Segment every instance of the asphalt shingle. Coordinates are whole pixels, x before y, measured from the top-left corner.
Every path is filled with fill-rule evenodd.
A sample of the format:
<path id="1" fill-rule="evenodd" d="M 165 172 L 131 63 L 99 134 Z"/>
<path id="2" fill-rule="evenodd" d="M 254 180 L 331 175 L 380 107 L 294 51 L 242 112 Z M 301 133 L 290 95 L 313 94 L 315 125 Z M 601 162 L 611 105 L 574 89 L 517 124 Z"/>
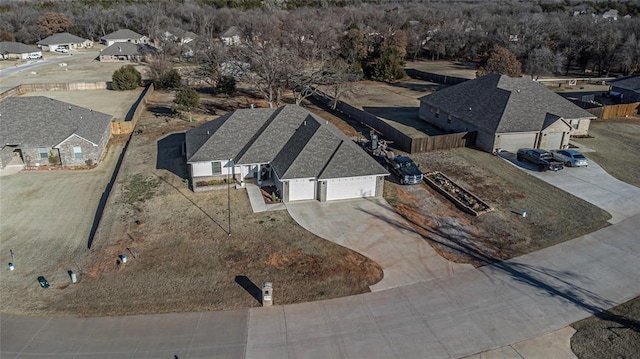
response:
<path id="1" fill-rule="evenodd" d="M 548 113 L 566 119 L 595 119 L 596 117 L 546 88 L 545 86 L 527 78 L 512 78 L 505 75 L 489 74 L 482 77 L 453 86 L 423 97 L 420 100 L 428 105 L 434 106 L 483 130 L 494 133 L 523 132 L 539 131 L 544 129 Z"/>
<path id="2" fill-rule="evenodd" d="M 322 178 L 322 179 L 371 175 L 385 175 L 389 173 L 351 140 L 331 124 L 296 105 L 288 105 L 277 109 L 249 109 L 239 110 L 203 125 L 188 131 L 186 135 L 187 161 L 192 162 L 218 160 L 229 158 L 238 164 L 271 163 L 273 168 L 281 179 L 308 178 Z"/>
<path id="3" fill-rule="evenodd" d="M 69 44 L 79 44 L 84 42 L 87 40 L 72 34 L 65 32 L 63 33 L 57 33 L 39 41 L 37 44 L 42 45 L 48 45 Z"/>
<path id="4" fill-rule="evenodd" d="M 100 39 L 107 40 L 138 40 L 140 39 L 144 36 L 128 29 L 120 29 L 104 36 Z"/>
<path id="5" fill-rule="evenodd" d="M 55 146 L 73 134 L 77 135 L 95 144 L 99 143 L 104 132 L 112 120 L 113 116 L 42 96 L 32 97 L 12 97 L 0 102 L 0 145 L 20 145 L 24 147 Z"/>

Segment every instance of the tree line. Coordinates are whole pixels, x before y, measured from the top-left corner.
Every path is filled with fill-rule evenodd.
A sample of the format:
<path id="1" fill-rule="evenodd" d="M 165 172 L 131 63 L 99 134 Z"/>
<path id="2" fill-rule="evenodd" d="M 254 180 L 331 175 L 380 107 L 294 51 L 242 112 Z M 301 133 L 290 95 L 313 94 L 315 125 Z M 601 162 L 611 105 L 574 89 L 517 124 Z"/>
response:
<path id="1" fill-rule="evenodd" d="M 496 52 L 512 54 L 525 73 L 533 77 L 574 72 L 608 76 L 612 71 L 626 75 L 640 71 L 640 1 L 593 2 L 467 1 L 333 1 L 326 0 L 254 1 L 185 0 L 181 1 L 101 1 L 83 0 L 69 2 L 7 2 L 0 4 L 0 39 L 33 43 L 55 32 L 65 31 L 95 40 L 117 29 L 126 28 L 151 37 L 163 31 L 179 34 L 190 31 L 199 35 L 195 48 L 195 58 L 202 65 L 197 75 L 216 86 L 233 78 L 253 83 L 270 104 L 278 104 L 283 90 L 292 90 L 297 101 L 305 98 L 313 86 L 324 85 L 337 95 L 348 90 L 342 85 L 362 77 L 380 80 L 391 80 L 403 76 L 404 60 L 447 59 L 483 62 L 484 69 Z M 242 35 L 242 46 L 223 46 L 216 38 L 234 25 Z M 616 20 L 603 18 L 599 12 L 615 8 L 619 12 Z M 170 46 L 164 46 L 165 52 L 177 52 Z"/>

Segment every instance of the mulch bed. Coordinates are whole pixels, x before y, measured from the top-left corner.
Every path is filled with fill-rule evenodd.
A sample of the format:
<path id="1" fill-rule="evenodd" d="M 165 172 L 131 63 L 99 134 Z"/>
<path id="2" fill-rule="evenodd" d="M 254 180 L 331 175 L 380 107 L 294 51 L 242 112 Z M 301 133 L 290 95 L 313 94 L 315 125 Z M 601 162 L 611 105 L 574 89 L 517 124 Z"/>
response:
<path id="1" fill-rule="evenodd" d="M 276 194 L 277 196 L 277 200 L 273 202 L 272 197 L 273 193 L 277 193 L 278 189 L 274 186 L 264 186 L 260 188 L 264 202 L 267 204 L 272 204 L 279 203 L 281 202 L 281 198 Z"/>

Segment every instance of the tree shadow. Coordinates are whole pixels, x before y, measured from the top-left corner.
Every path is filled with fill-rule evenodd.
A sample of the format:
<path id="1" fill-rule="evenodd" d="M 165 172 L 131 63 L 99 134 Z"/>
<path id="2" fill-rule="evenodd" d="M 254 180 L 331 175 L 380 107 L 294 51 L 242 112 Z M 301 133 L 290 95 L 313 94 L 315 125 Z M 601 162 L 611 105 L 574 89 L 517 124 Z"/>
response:
<path id="1" fill-rule="evenodd" d="M 174 174 L 182 179 L 188 179 L 188 173 L 186 159 L 184 153 L 183 153 L 185 141 L 185 133 L 173 133 L 157 141 L 156 169 L 164 169 Z"/>
<path id="2" fill-rule="evenodd" d="M 467 243 L 457 236 L 451 234 L 444 230 L 426 227 L 400 214 L 407 222 L 400 221 L 362 208 L 357 209 L 382 220 L 391 225 L 404 230 L 419 234 L 425 240 L 431 243 L 446 247 L 455 252 L 469 257 L 480 264 L 484 273 L 488 275 L 494 272 L 505 274 L 517 282 L 522 283 L 541 290 L 549 297 L 560 298 L 586 311 L 599 318 L 614 322 L 624 327 L 640 332 L 640 323 L 636 320 L 617 315 L 606 310 L 616 304 L 577 284 L 580 281 L 589 283 L 594 281 L 574 272 L 557 270 L 552 268 L 522 263 L 512 260 L 505 261 L 482 252 Z M 419 229 L 431 235 L 426 236 L 414 228 Z"/>
<path id="3" fill-rule="evenodd" d="M 122 164 L 125 155 L 131 139 L 131 134 L 125 144 L 117 161 L 114 169 L 110 179 L 103 192 L 99 201 L 88 238 L 87 243 L 87 247 L 90 249 L 92 245 L 104 211 L 108 199 Z"/>
<path id="4" fill-rule="evenodd" d="M 262 305 L 262 290 L 257 286 L 246 276 L 242 275 L 235 276 L 235 282 L 248 292 L 258 303 Z"/>

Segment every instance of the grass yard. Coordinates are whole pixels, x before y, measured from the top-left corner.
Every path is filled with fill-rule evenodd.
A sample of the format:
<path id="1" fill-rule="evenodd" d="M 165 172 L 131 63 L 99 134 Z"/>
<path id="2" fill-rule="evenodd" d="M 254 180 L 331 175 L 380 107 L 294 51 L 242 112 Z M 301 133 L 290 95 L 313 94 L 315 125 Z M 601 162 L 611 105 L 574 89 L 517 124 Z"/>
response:
<path id="1" fill-rule="evenodd" d="M 640 117 L 634 117 L 605 120 L 591 121 L 589 133 L 592 138 L 583 138 L 575 141 L 579 143 L 596 151 L 594 152 L 587 152 L 585 155 L 599 164 L 610 174 L 619 179 L 635 186 L 640 187 L 640 162 L 637 157 L 640 152 Z"/>
<path id="2" fill-rule="evenodd" d="M 385 196 L 403 216 L 412 222 L 417 230 L 445 257 L 458 262 L 467 262 L 476 265 L 510 258 L 553 245 L 594 231 L 607 225 L 608 213 L 588 203 L 533 177 L 497 157 L 484 152 L 465 148 L 411 155 L 424 172 L 441 171 L 456 182 L 474 193 L 494 208 L 494 210 L 476 217 L 463 213 L 445 198 L 426 185 L 402 186 L 391 184 L 385 187 Z M 521 217 L 521 211 L 526 209 L 528 213 L 526 218 Z"/>
<path id="3" fill-rule="evenodd" d="M 65 242 L 63 235 L 48 238 L 43 233 L 54 218 L 43 218 L 40 236 L 20 236 L 20 246 L 36 251 L 46 238 L 47 245 L 31 272 L 15 271 L 11 284 L 2 281 L 2 311 L 12 313 L 38 315 L 71 315 L 96 316 L 187 311 L 224 310 L 260 306 L 260 287 L 264 281 L 274 282 L 274 303 L 285 304 L 332 298 L 368 292 L 370 286 L 382 279 L 382 270 L 376 263 L 357 253 L 317 237 L 296 224 L 286 211 L 252 213 L 245 189 L 230 189 L 231 237 L 228 233 L 227 190 L 193 193 L 181 177 L 184 172 L 160 169 L 162 161 L 156 161 L 159 140 L 176 131 L 183 131 L 201 123 L 206 116 L 196 114 L 197 123 L 147 112 L 140 118 L 139 127 L 143 132 L 132 137 L 91 247 L 87 249 L 86 238 L 99 198 L 87 199 L 87 208 L 82 208 L 85 226 L 79 227 L 75 242 Z M 18 219 L 56 192 L 52 189 L 23 203 L 13 216 Z M 171 100 L 171 93 L 155 92 L 150 106 L 161 107 Z M 50 281 L 51 289 L 41 289 L 34 278 L 42 274 Z M 74 220 L 66 219 L 56 231 L 62 233 L 74 225 Z M 72 270 L 79 274 L 79 283 L 71 285 L 67 270 Z M 18 233 L 33 225 L 19 220 L 14 229 Z M 59 180 L 58 186 L 69 186 L 75 180 L 71 177 Z M 24 259 L 25 250 L 18 247 L 13 248 Z M 106 182 L 95 187 L 99 194 L 106 186 Z M 175 152 L 163 147 L 162 156 Z M 9 251 L 3 237 L 2 253 Z M 71 248 L 60 253 L 63 242 Z M 124 264 L 121 255 L 126 255 L 129 259 Z"/>

